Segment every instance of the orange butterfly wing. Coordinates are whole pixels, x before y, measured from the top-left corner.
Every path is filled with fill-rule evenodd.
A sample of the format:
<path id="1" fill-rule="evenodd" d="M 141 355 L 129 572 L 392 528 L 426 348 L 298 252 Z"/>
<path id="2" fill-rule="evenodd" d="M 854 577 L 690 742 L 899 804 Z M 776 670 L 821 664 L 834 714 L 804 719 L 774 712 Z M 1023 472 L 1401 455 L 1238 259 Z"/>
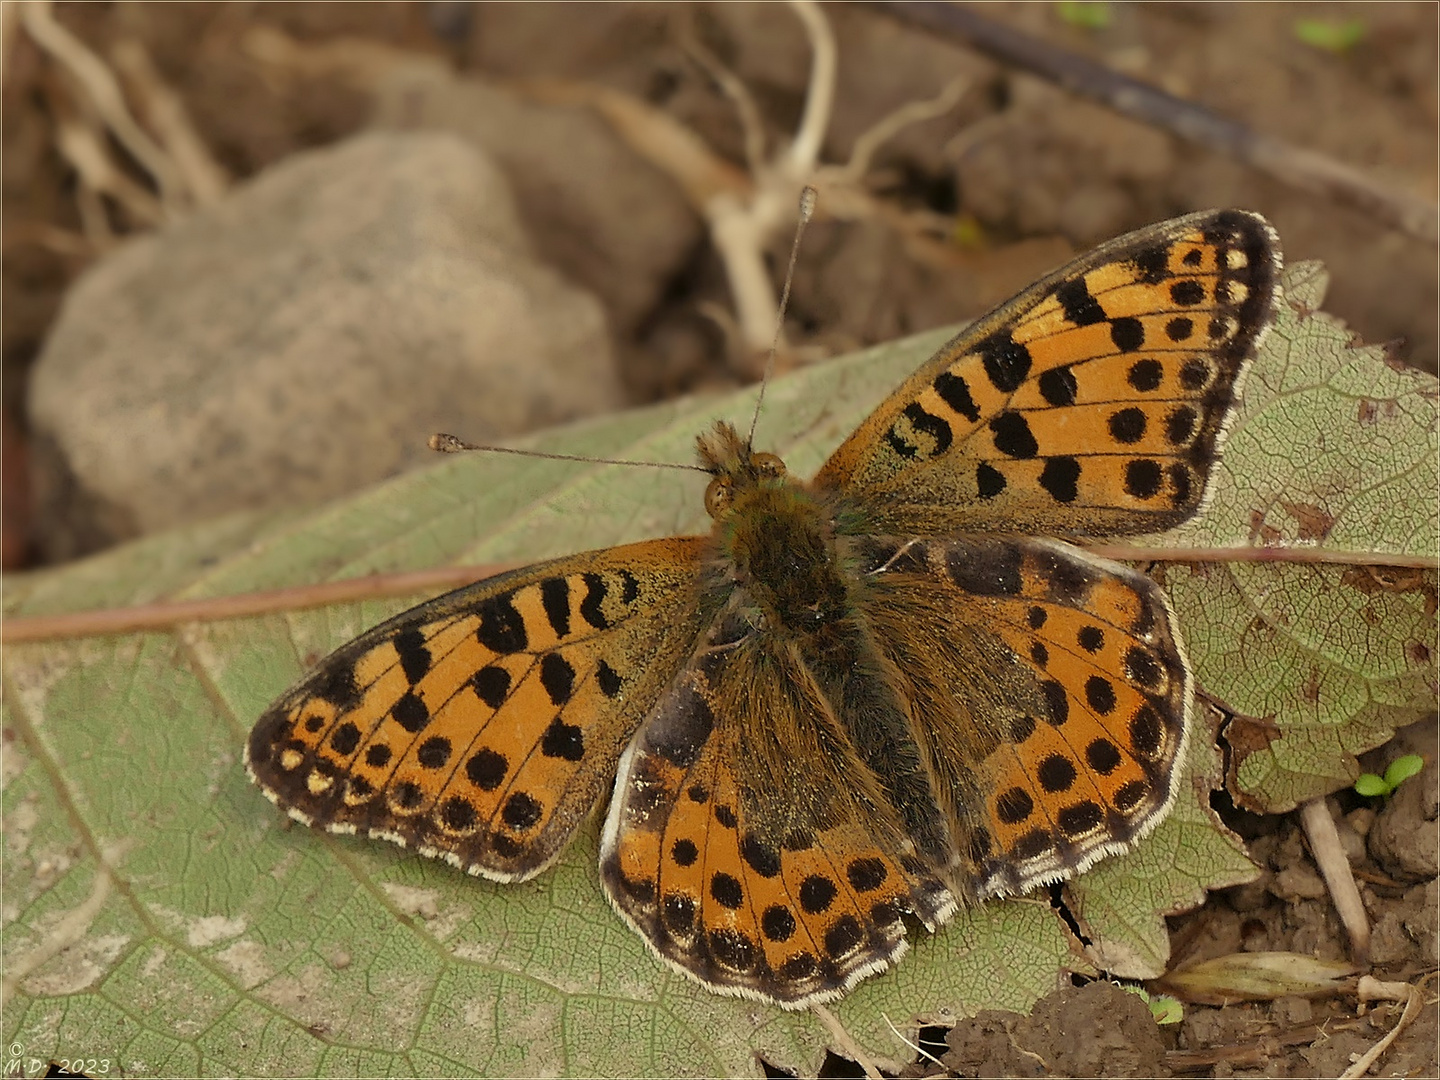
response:
<path id="1" fill-rule="evenodd" d="M 493 879 L 520 881 L 551 864 L 608 786 L 631 735 L 690 652 L 706 617 L 701 576 L 712 542 L 696 537 L 647 542 L 538 564 L 449 593 L 379 625 L 333 654 L 261 716 L 247 742 L 246 767 L 267 796 L 303 823 L 387 839 Z"/>
<path id="2" fill-rule="evenodd" d="M 1272 320 L 1280 262 L 1278 237 L 1258 214 L 1229 209 L 1192 214 L 1110 241 L 1039 282 L 959 334 L 904 383 L 838 448 L 813 481 L 817 489 L 841 492 L 860 505 L 857 531 L 901 536 L 1008 530 L 1035 535 L 1106 536 L 1173 528 L 1199 510 L 1244 369 Z"/>

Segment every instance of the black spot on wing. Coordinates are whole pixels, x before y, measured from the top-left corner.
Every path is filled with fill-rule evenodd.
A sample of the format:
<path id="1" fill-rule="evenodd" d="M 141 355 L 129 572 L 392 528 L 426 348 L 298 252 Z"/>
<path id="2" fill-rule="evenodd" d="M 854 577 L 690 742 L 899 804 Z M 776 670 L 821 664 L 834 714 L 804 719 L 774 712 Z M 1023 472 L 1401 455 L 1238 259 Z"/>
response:
<path id="1" fill-rule="evenodd" d="M 354 667 L 349 664 L 342 664 L 318 669 L 315 682 L 311 686 L 311 693 L 334 705 L 337 713 L 350 712 L 360 703 L 363 692 L 356 682 Z"/>
<path id="2" fill-rule="evenodd" d="M 1173 283 L 1170 288 L 1171 299 L 1177 304 L 1183 306 L 1193 306 L 1205 301 L 1205 289 L 1201 282 L 1191 279 L 1186 279 Z"/>
<path id="3" fill-rule="evenodd" d="M 1083 278 L 1076 278 L 1064 283 L 1056 289 L 1055 295 L 1067 319 L 1078 326 L 1090 325 L 1106 320 L 1106 315 L 1100 305 L 1090 293 Z"/>
<path id="4" fill-rule="evenodd" d="M 1035 858 L 1052 850 L 1054 843 L 1049 833 L 1042 829 L 1034 829 L 1021 836 L 1015 843 L 1012 849 L 1014 856 L 1019 859 L 1028 859 Z"/>
<path id="5" fill-rule="evenodd" d="M 354 723 L 347 721 L 337 727 L 330 737 L 331 746 L 340 755 L 348 757 L 357 749 L 360 741 L 360 730 Z"/>
<path id="6" fill-rule="evenodd" d="M 371 768 L 377 769 L 384 768 L 392 760 L 393 752 L 388 745 L 376 743 L 368 747 L 365 756 L 365 764 Z"/>
<path id="7" fill-rule="evenodd" d="M 976 478 L 978 493 L 981 498 L 994 498 L 1003 492 L 1007 485 L 1004 475 L 987 463 L 981 462 L 976 466 Z"/>
<path id="8" fill-rule="evenodd" d="M 478 698 L 492 709 L 498 709 L 509 695 L 511 682 L 511 676 L 506 669 L 497 665 L 491 665 L 478 670 L 471 680 L 472 686 Z"/>
<path id="9" fill-rule="evenodd" d="M 1131 262 L 1135 268 L 1141 281 L 1146 284 L 1157 284 L 1170 276 L 1168 266 L 1169 245 L 1158 244 L 1142 250 L 1132 257 Z"/>
<path id="10" fill-rule="evenodd" d="M 1078 388 L 1075 376 L 1070 367 L 1064 366 L 1047 370 L 1038 377 L 1037 384 L 1041 394 L 1048 404 L 1057 407 L 1063 407 L 1071 405 L 1075 402 Z"/>
<path id="11" fill-rule="evenodd" d="M 761 920 L 762 933 L 769 941 L 784 942 L 793 935 L 797 927 L 797 923 L 792 913 L 782 905 L 771 905 L 763 914 Z"/>
<path id="12" fill-rule="evenodd" d="M 568 702 L 573 693 L 576 672 L 572 664 L 557 652 L 550 652 L 542 656 L 540 663 L 540 681 L 553 705 L 561 706 Z"/>
<path id="13" fill-rule="evenodd" d="M 408 691 L 397 700 L 391 711 L 392 717 L 408 732 L 415 734 L 427 726 L 431 719 L 429 711 L 423 701 L 412 691 Z"/>
<path id="14" fill-rule="evenodd" d="M 442 768 L 448 764 L 452 750 L 450 739 L 438 736 L 426 739 L 417 750 L 417 761 L 423 767 L 430 770 Z"/>
<path id="15" fill-rule="evenodd" d="M 1108 420 L 1108 426 L 1111 437 L 1119 443 L 1129 445 L 1137 443 L 1144 437 L 1147 427 L 1147 419 L 1144 411 L 1136 407 L 1128 407 L 1111 414 Z"/>
<path id="16" fill-rule="evenodd" d="M 604 578 L 601 574 L 592 572 L 581 575 L 586 587 L 586 594 L 580 605 L 580 611 L 587 624 L 595 630 L 606 630 L 610 624 L 604 613 L 602 605 L 607 593 L 607 587 Z"/>
<path id="17" fill-rule="evenodd" d="M 831 906 L 838 892 L 836 885 L 829 878 L 819 875 L 811 875 L 802 881 L 798 893 L 802 908 L 809 914 L 821 914 Z"/>
<path id="18" fill-rule="evenodd" d="M 498 787 L 508 773 L 508 761 L 504 755 L 490 748 L 482 748 L 468 759 L 465 766 L 466 774 L 471 783 L 482 790 L 491 791 Z"/>
<path id="19" fill-rule="evenodd" d="M 1021 552 L 1015 545 L 998 542 L 984 545 L 954 545 L 947 553 L 947 569 L 952 580 L 959 588 L 976 595 L 1017 595 L 1021 588 Z"/>
<path id="20" fill-rule="evenodd" d="M 569 585 L 565 578 L 558 577 L 546 579 L 540 583 L 542 605 L 553 633 L 557 640 L 562 640 L 569 635 L 570 625 Z"/>
<path id="21" fill-rule="evenodd" d="M 479 620 L 476 636 L 480 644 L 494 653 L 509 654 L 524 650 L 529 642 L 523 618 L 513 604 L 513 592 L 489 598 L 476 607 L 476 614 Z"/>
<path id="22" fill-rule="evenodd" d="M 1127 371 L 1127 380 L 1132 387 L 1141 392 L 1152 392 L 1160 387 L 1164 372 L 1163 365 L 1152 357 L 1135 361 Z"/>
<path id="23" fill-rule="evenodd" d="M 623 687 L 623 679 L 608 662 L 602 659 L 598 663 L 596 677 L 602 693 L 609 698 L 615 698 Z"/>
<path id="24" fill-rule="evenodd" d="M 1024 416 L 1017 412 L 1005 411 L 992 418 L 990 425 L 996 449 L 1009 457 L 1019 459 L 1029 459 L 1035 457 L 1039 449 L 1038 444 Z"/>
<path id="25" fill-rule="evenodd" d="M 1076 457 L 1066 456 L 1048 458 L 1039 478 L 1040 485 L 1052 498 L 1061 503 L 1072 503 L 1078 496 L 1078 480 L 1081 473 L 1081 467 Z"/>
<path id="26" fill-rule="evenodd" d="M 1132 352 L 1138 349 L 1144 344 L 1145 338 L 1143 325 L 1138 318 L 1127 316 L 1113 320 L 1110 328 L 1112 343 L 1122 352 Z"/>
<path id="27" fill-rule="evenodd" d="M 908 420 L 912 429 L 929 437 L 933 445 L 926 456 L 932 457 L 937 456 L 949 449 L 953 441 L 953 433 L 948 422 L 927 412 L 917 402 L 912 402 L 903 409 L 902 415 Z"/>
<path id="28" fill-rule="evenodd" d="M 1072 786 L 1078 774 L 1071 760 L 1062 754 L 1051 754 L 1042 761 L 1038 769 L 1037 776 L 1046 792 L 1053 793 L 1066 791 Z"/>
<path id="29" fill-rule="evenodd" d="M 1068 719 L 1069 705 L 1068 696 L 1063 685 L 1056 680 L 1046 680 L 1041 683 L 1041 691 L 1047 702 L 1047 708 L 1043 718 L 1050 724 L 1055 727 L 1063 726 Z"/>
<path id="30" fill-rule="evenodd" d="M 979 420 L 980 410 L 973 400 L 968 385 L 963 378 L 946 371 L 937 376 L 932 385 L 942 400 L 955 412 L 973 423 Z"/>
<path id="31" fill-rule="evenodd" d="M 686 683 L 677 688 L 668 701 L 662 705 L 664 711 L 663 722 L 651 724 L 648 749 L 680 768 L 689 768 L 696 760 L 715 723 L 714 715 L 704 698 Z"/>
<path id="32" fill-rule="evenodd" d="M 544 812 L 543 804 L 526 792 L 516 791 L 507 798 L 501 809 L 501 818 L 505 824 L 518 831 L 528 830 L 540 821 Z"/>
<path id="33" fill-rule="evenodd" d="M 1108 739 L 1101 737 L 1093 740 L 1085 749 L 1086 760 L 1091 769 L 1103 776 L 1107 776 L 1121 764 L 1122 758 L 1118 748 Z"/>
<path id="34" fill-rule="evenodd" d="M 984 369 L 993 386 L 1003 393 L 1013 393 L 1028 377 L 1032 363 L 1032 357 L 1025 346 L 1014 341 L 1009 332 L 1002 330 L 995 333 L 978 343 L 976 350 L 981 357 Z"/>
<path id="35" fill-rule="evenodd" d="M 1000 821 L 1006 824 L 1017 824 L 1028 818 L 1034 810 L 1034 803 L 1028 792 L 1019 787 L 1013 787 L 999 794 L 996 803 L 996 814 Z"/>
<path id="36" fill-rule="evenodd" d="M 740 850 L 742 857 L 749 867 L 763 878 L 774 878 L 780 874 L 781 864 L 779 853 L 771 846 L 761 841 L 753 834 L 747 832 L 741 841 Z"/>
<path id="37" fill-rule="evenodd" d="M 396 651 L 403 672 L 408 682 L 412 687 L 419 682 L 431 668 L 431 655 L 426 645 L 424 636 L 418 629 L 410 628 L 399 633 L 392 640 L 392 644 Z"/>
<path id="38" fill-rule="evenodd" d="M 1162 489 L 1162 471 L 1159 463 L 1149 459 L 1136 459 L 1126 463 L 1124 487 L 1127 493 L 1138 499 L 1144 500 L 1152 498 Z"/>
<path id="39" fill-rule="evenodd" d="M 622 569 L 617 572 L 621 582 L 621 599 L 627 607 L 633 605 L 639 596 L 639 582 L 635 575 L 628 570 Z"/>
<path id="40" fill-rule="evenodd" d="M 1104 820 L 1104 811 L 1097 802 L 1087 800 L 1063 808 L 1057 815 L 1056 821 L 1062 832 L 1072 837 L 1087 834 L 1100 826 Z"/>
<path id="41" fill-rule="evenodd" d="M 541 744 L 542 754 L 547 757 L 561 759 L 572 762 L 579 762 L 584 756 L 584 741 L 581 727 L 563 722 L 557 717 L 551 721 L 544 734 Z"/>

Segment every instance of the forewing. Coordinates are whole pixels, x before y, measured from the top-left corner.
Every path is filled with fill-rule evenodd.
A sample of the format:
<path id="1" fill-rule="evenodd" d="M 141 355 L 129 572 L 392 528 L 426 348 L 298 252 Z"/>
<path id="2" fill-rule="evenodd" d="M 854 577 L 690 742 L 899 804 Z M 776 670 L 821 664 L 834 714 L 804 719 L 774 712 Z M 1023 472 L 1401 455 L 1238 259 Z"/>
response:
<path id="1" fill-rule="evenodd" d="M 705 617 L 700 580 L 709 539 L 675 538 L 578 555 L 501 575 L 437 598 L 376 627 L 331 655 L 260 717 L 246 747 L 247 769 L 269 798 L 303 823 L 384 838 L 490 878 L 516 880 L 533 876 L 553 860 L 613 778 L 617 760 L 636 727 L 691 653 Z"/>
<path id="2" fill-rule="evenodd" d="M 954 898 L 896 829 L 894 812 L 865 798 L 877 786 L 821 702 L 807 673 L 781 643 L 755 637 L 702 651 L 662 698 L 623 757 L 602 840 L 601 879 L 616 909 L 665 960 L 712 989 L 797 1008 L 833 999 L 866 975 L 887 968 L 906 948 L 901 914 L 908 911 L 933 928 L 955 910 Z"/>
<path id="3" fill-rule="evenodd" d="M 1242 372 L 1272 320 L 1280 261 L 1278 236 L 1258 214 L 1228 209 L 1192 214 L 1118 238 L 1043 279 L 948 343 L 858 428 L 821 469 L 815 486 L 846 495 L 858 509 L 852 531 L 891 535 L 927 535 L 993 530 L 1000 521 L 1014 531 L 1066 536 L 1126 534 L 1163 530 L 1186 520 L 1200 508 Z"/>
<path id="4" fill-rule="evenodd" d="M 948 540 L 856 540 L 852 549 L 865 580 L 864 610 L 877 642 L 906 680 L 916 738 L 932 765 L 938 797 L 954 816 L 957 847 L 967 866 L 968 892 L 979 898 L 1024 892 L 1038 884 L 1071 877 L 1107 853 L 1124 850 L 1162 819 L 1175 797 L 1179 766 L 1189 726 L 1190 672 L 1169 608 L 1159 588 L 1145 575 L 1056 541 L 972 535 Z"/>

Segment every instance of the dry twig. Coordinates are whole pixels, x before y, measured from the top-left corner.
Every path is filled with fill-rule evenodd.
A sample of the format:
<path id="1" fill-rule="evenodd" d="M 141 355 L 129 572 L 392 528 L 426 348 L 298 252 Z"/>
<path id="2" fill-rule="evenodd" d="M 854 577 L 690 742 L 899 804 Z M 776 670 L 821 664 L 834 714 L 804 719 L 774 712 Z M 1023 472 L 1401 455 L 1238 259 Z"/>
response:
<path id="1" fill-rule="evenodd" d="M 1312 854 L 1329 890 L 1333 903 L 1350 938 L 1352 959 L 1362 968 L 1369 965 L 1370 929 L 1366 912 L 1325 797 L 1306 802 L 1300 809 L 1300 818 Z"/>
<path id="2" fill-rule="evenodd" d="M 168 212 L 180 209 L 181 190 L 172 161 L 134 119 L 126 105 L 117 80 L 107 65 L 79 39 L 55 19 L 49 0 L 34 0 L 23 5 L 21 16 L 26 30 L 41 48 L 55 59 L 80 85 L 108 129 L 153 179 L 160 194 L 160 202 Z"/>
<path id="3" fill-rule="evenodd" d="M 111 52 L 112 59 L 139 100 L 142 112 L 163 143 L 183 188 L 193 203 L 202 206 L 215 204 L 222 198 L 230 182 L 228 175 L 211 154 L 192 122 L 181 97 L 165 83 L 139 40 L 127 39 L 116 43 Z"/>
<path id="4" fill-rule="evenodd" d="M 1379 981 L 1369 976 L 1361 976 L 1356 993 L 1362 1002 L 1381 1000 L 1406 1002 L 1404 1011 L 1392 1030 L 1341 1074 L 1340 1080 L 1352 1080 L 1364 1076 L 1401 1033 L 1414 1019 L 1423 1003 L 1422 996 L 1416 987 L 1404 983 Z"/>
<path id="5" fill-rule="evenodd" d="M 835 1041 L 837 1049 L 844 1055 L 859 1065 L 867 1076 L 873 1080 L 882 1080 L 882 1075 L 878 1068 L 829 1009 L 821 1005 L 813 1005 L 811 1010 L 827 1029 Z"/>
<path id="6" fill-rule="evenodd" d="M 116 164 L 100 127 L 70 100 L 62 87 L 52 82 L 46 95 L 54 118 L 56 147 L 78 175 L 77 204 L 85 237 L 94 248 L 102 249 L 114 242 L 114 235 L 100 195 L 108 196 L 121 206 L 134 222 L 153 227 L 164 221 L 165 211 L 160 201 Z"/>
<path id="7" fill-rule="evenodd" d="M 1359 170 L 1327 156 L 1254 131 L 1244 125 L 1064 49 L 984 17 L 971 7 L 928 0 L 891 0 L 885 9 L 908 22 L 950 35 L 1002 61 L 1024 69 L 1141 122 L 1162 128 L 1187 140 L 1220 150 L 1290 186 L 1342 202 L 1414 237 L 1435 244 L 1440 236 L 1436 205 L 1377 182 Z"/>

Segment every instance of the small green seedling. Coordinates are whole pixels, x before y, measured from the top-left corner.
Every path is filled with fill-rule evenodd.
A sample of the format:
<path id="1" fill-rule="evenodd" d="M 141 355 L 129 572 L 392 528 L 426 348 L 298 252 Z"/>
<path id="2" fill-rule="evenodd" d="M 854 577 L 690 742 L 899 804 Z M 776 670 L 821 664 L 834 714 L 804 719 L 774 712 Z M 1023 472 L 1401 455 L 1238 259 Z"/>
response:
<path id="1" fill-rule="evenodd" d="M 1138 996 L 1147 1003 L 1153 1018 L 1157 1025 L 1166 1025 L 1178 1023 L 1183 1019 L 1183 1005 L 1179 1000 L 1168 995 L 1151 995 L 1141 987 L 1132 985 L 1119 984 L 1123 990 Z"/>
<path id="2" fill-rule="evenodd" d="M 961 249 L 972 251 L 982 249 L 988 244 L 984 226 L 974 215 L 963 213 L 956 218 L 951 234 L 951 242 Z"/>
<path id="3" fill-rule="evenodd" d="M 1370 773 L 1360 774 L 1354 785 L 1354 789 L 1358 794 L 1368 797 L 1389 797 L 1403 781 L 1419 773 L 1425 764 L 1421 755 L 1409 754 L 1395 759 L 1387 768 L 1383 777 Z"/>
<path id="4" fill-rule="evenodd" d="M 1061 20 L 1072 26 L 1089 31 L 1097 31 L 1105 29 L 1112 23 L 1112 13 L 1108 2 L 1092 2 L 1092 0 L 1061 0 L 1056 5 L 1056 11 Z"/>
<path id="5" fill-rule="evenodd" d="M 1293 25 L 1294 34 L 1302 43 L 1336 54 L 1342 54 L 1359 44 L 1366 37 L 1367 27 L 1362 19 L 1335 20 L 1316 18 L 1296 20 Z"/>

